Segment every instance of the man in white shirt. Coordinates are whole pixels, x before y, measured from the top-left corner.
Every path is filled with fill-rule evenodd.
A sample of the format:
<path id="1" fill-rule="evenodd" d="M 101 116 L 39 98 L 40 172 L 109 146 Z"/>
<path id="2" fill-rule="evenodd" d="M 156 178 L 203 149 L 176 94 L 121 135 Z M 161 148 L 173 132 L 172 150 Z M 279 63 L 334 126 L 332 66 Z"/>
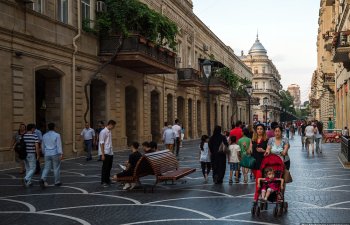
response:
<path id="1" fill-rule="evenodd" d="M 105 128 L 100 132 L 99 137 L 99 146 L 101 153 L 101 158 L 103 162 L 102 168 L 101 185 L 102 183 L 103 187 L 107 187 L 110 186 L 111 182 L 110 177 L 110 172 L 112 167 L 113 161 L 113 154 L 112 137 L 111 130 L 115 128 L 116 123 L 114 120 L 110 120 Z"/>
<path id="2" fill-rule="evenodd" d="M 87 157 L 86 159 L 87 161 L 92 160 L 92 150 L 93 144 L 97 144 L 95 142 L 95 130 L 90 127 L 89 123 L 86 123 L 85 126 L 86 127 L 82 130 L 81 135 L 83 137 L 84 141 L 84 149 L 85 149 L 87 153 Z"/>
<path id="3" fill-rule="evenodd" d="M 173 154 L 174 152 L 174 147 L 175 137 L 176 139 L 175 134 L 175 132 L 173 130 L 171 125 L 168 125 L 167 129 L 164 130 L 163 135 L 163 141 L 166 147 L 166 149 L 169 149 Z"/>
<path id="4" fill-rule="evenodd" d="M 179 154 L 180 144 L 181 131 L 181 127 L 179 125 L 179 121 L 177 118 L 175 121 L 175 125 L 172 126 L 172 130 L 174 131 L 175 135 L 175 142 L 176 152 L 176 156 L 180 155 Z"/>

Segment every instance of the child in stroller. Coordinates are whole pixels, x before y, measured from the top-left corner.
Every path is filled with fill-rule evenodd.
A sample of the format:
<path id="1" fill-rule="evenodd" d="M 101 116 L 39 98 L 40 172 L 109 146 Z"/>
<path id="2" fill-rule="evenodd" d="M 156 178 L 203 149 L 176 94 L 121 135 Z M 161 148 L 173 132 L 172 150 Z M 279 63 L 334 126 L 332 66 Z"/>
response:
<path id="1" fill-rule="evenodd" d="M 258 181 L 258 187 L 261 188 L 261 200 L 263 200 L 267 201 L 271 193 L 278 192 L 283 189 L 284 184 L 284 180 L 281 178 L 275 178 L 275 173 L 273 169 L 274 168 L 269 167 L 265 169 L 265 178 L 259 178 Z M 279 187 L 280 185 L 280 189 Z"/>
<path id="2" fill-rule="evenodd" d="M 284 172 L 284 162 L 279 156 L 274 154 L 269 155 L 264 157 L 262 161 L 260 169 L 265 177 L 257 179 L 258 192 L 261 197 L 262 198 L 254 200 L 253 205 L 251 212 L 253 216 L 255 215 L 260 216 L 260 210 L 268 209 L 268 204 L 275 204 L 274 212 L 274 216 L 278 216 L 282 215 L 283 211 L 287 211 L 288 203 L 284 201 L 284 179 L 282 179 Z"/>

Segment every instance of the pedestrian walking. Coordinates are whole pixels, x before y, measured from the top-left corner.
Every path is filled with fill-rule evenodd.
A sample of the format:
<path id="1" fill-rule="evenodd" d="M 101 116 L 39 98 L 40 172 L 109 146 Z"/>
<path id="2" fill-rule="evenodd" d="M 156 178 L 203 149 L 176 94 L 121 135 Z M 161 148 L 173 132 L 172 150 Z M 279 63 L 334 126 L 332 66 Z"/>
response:
<path id="1" fill-rule="evenodd" d="M 98 161 L 102 161 L 101 158 L 101 154 L 99 146 L 99 135 L 101 131 L 105 128 L 104 122 L 103 121 L 99 121 L 98 126 L 98 127 L 95 131 L 95 136 L 96 148 L 98 152 Z"/>
<path id="2" fill-rule="evenodd" d="M 246 155 L 250 155 L 251 153 L 249 150 L 251 144 L 251 140 L 252 139 L 248 138 L 249 134 L 249 130 L 246 128 L 244 128 L 243 131 L 243 137 L 238 141 L 238 145 L 239 145 L 241 150 L 240 155 L 241 153 L 242 158 Z M 248 176 L 249 168 L 241 167 L 242 168 L 243 178 L 244 176 L 244 181 L 242 182 L 247 183 L 248 181 Z"/>
<path id="3" fill-rule="evenodd" d="M 99 139 L 99 145 L 101 153 L 101 158 L 103 162 L 102 168 L 101 183 L 104 186 L 102 187 L 106 187 L 110 186 L 111 182 L 110 177 L 110 172 L 112 167 L 113 161 L 113 154 L 112 135 L 111 130 L 115 128 L 116 122 L 113 120 L 109 120 L 106 127 L 100 132 Z"/>
<path id="4" fill-rule="evenodd" d="M 305 140 L 306 142 L 305 133 L 305 129 L 307 125 L 305 120 L 303 120 L 301 126 L 300 125 L 301 136 L 302 148 L 306 147 L 306 145 Z"/>
<path id="5" fill-rule="evenodd" d="M 23 123 L 21 123 L 17 132 L 13 135 L 13 139 L 12 144 L 10 148 L 13 151 L 15 151 L 16 145 L 20 145 L 20 142 L 23 136 L 26 132 L 26 125 Z M 19 174 L 24 174 L 25 172 L 24 160 L 23 160 L 19 158 L 19 154 L 16 152 L 15 153 L 15 161 L 19 164 L 20 170 L 19 169 Z"/>
<path id="6" fill-rule="evenodd" d="M 331 117 L 330 116 L 327 124 L 328 133 L 332 133 L 334 128 L 334 124 Z"/>
<path id="7" fill-rule="evenodd" d="M 312 153 L 314 156 L 314 142 L 315 128 L 312 126 L 311 121 L 308 121 L 307 128 L 306 126 L 305 131 L 306 143 L 305 143 L 308 154 L 309 154 L 310 146 L 311 144 L 312 149 Z"/>
<path id="8" fill-rule="evenodd" d="M 86 161 L 88 161 L 92 160 L 92 148 L 94 143 L 95 145 L 95 133 L 94 129 L 91 128 L 89 123 L 87 123 L 86 122 L 85 127 L 82 131 L 80 135 L 83 137 L 84 141 L 84 150 L 87 152 Z"/>
<path id="9" fill-rule="evenodd" d="M 60 173 L 61 161 L 63 157 L 62 145 L 61 136 L 55 130 L 55 124 L 53 123 L 49 123 L 48 126 L 48 132 L 44 134 L 43 138 L 42 147 L 42 151 L 45 160 L 44 169 L 41 176 L 40 185 L 41 188 L 44 188 L 48 186 L 47 180 L 47 176 L 51 169 L 52 168 L 53 169 L 54 177 L 54 185 L 57 186 L 61 186 L 62 184 L 60 178 Z"/>
<path id="10" fill-rule="evenodd" d="M 321 142 L 322 142 L 323 134 L 323 124 L 319 122 L 318 122 L 314 125 L 315 133 L 316 150 L 316 153 L 322 153 Z"/>
<path id="11" fill-rule="evenodd" d="M 166 148 L 167 149 L 169 149 L 173 154 L 174 152 L 174 145 L 176 137 L 175 132 L 173 130 L 171 125 L 168 125 L 167 129 L 164 130 L 163 135 L 163 143 L 165 144 Z"/>
<path id="12" fill-rule="evenodd" d="M 36 169 L 35 174 L 40 174 L 41 170 L 40 160 L 41 156 L 41 152 L 42 146 L 41 147 L 43 137 L 42 132 L 38 129 L 37 125 L 34 124 L 35 127 L 34 134 L 36 134 L 38 138 L 39 142 L 38 144 L 39 148 L 39 155 L 35 157 L 37 158 L 36 163 Z"/>
<path id="13" fill-rule="evenodd" d="M 239 146 L 236 141 L 236 136 L 230 136 L 229 141 L 229 145 L 228 150 L 229 148 L 228 158 L 228 162 L 230 166 L 230 171 L 229 184 L 232 184 L 233 182 L 232 178 L 233 176 L 233 172 L 235 172 L 235 182 L 238 183 L 239 183 L 239 163 L 241 159 L 241 155 L 240 152 L 241 150 Z"/>
<path id="14" fill-rule="evenodd" d="M 34 134 L 35 128 L 35 124 L 28 124 L 27 127 L 27 132 L 23 135 L 23 139 L 25 143 L 27 155 L 25 160 L 24 160 L 26 172 L 26 174 L 23 180 L 23 182 L 26 188 L 27 187 L 32 186 L 32 181 L 31 183 L 32 178 L 35 173 L 36 169 L 36 163 L 40 156 L 39 147 L 39 139 L 35 133 Z"/>
<path id="15" fill-rule="evenodd" d="M 202 172 L 204 179 L 204 183 L 207 183 L 208 181 L 208 177 L 210 173 L 211 168 L 211 164 L 209 148 L 208 146 L 209 138 L 207 135 L 203 135 L 201 138 L 200 149 L 200 160 Z"/>
<path id="16" fill-rule="evenodd" d="M 209 140 L 209 144 L 208 142 L 210 152 L 211 154 L 211 158 L 213 173 L 213 182 L 216 184 L 222 184 L 225 173 L 226 167 L 226 153 L 222 151 L 219 151 L 220 147 L 222 143 L 226 146 L 226 149 L 228 147 L 228 143 L 226 137 L 221 134 L 221 126 L 216 125 L 214 129 L 212 137 Z"/>
<path id="17" fill-rule="evenodd" d="M 179 120 L 177 119 L 176 118 L 175 123 L 172 127 L 173 130 L 175 134 L 175 142 L 176 156 L 180 155 L 179 154 L 181 139 L 180 141 L 181 135 L 181 128 L 179 124 Z"/>

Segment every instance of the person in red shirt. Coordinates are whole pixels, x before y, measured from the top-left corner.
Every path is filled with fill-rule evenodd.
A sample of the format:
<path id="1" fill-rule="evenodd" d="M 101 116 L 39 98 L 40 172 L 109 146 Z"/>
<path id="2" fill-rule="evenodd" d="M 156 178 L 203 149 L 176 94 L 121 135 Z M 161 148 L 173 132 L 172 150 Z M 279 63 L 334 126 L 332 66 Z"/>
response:
<path id="1" fill-rule="evenodd" d="M 239 139 L 243 137 L 243 132 L 241 127 L 242 123 L 241 121 L 237 121 L 234 128 L 230 131 L 230 136 L 235 136 L 236 138 L 237 143 Z"/>

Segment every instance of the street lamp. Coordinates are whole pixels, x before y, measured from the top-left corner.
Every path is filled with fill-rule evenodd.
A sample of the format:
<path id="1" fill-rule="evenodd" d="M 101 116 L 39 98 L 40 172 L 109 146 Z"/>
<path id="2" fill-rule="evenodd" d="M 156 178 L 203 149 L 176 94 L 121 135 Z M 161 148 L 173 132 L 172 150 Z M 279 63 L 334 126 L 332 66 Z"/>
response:
<path id="1" fill-rule="evenodd" d="M 253 89 L 252 85 L 248 84 L 245 88 L 246 92 L 248 95 L 248 104 L 249 114 L 248 112 L 249 120 L 249 124 L 251 124 L 251 97 Z"/>
<path id="2" fill-rule="evenodd" d="M 206 59 L 202 64 L 203 71 L 207 79 L 207 90 L 206 88 L 207 94 L 207 128 L 208 136 L 212 135 L 211 134 L 210 125 L 210 95 L 209 91 L 210 77 L 212 69 L 212 65 L 211 61 Z"/>
<path id="3" fill-rule="evenodd" d="M 266 97 L 264 97 L 263 100 L 263 104 L 265 107 L 265 113 L 266 127 L 268 123 L 267 120 L 267 110 L 269 99 Z"/>

